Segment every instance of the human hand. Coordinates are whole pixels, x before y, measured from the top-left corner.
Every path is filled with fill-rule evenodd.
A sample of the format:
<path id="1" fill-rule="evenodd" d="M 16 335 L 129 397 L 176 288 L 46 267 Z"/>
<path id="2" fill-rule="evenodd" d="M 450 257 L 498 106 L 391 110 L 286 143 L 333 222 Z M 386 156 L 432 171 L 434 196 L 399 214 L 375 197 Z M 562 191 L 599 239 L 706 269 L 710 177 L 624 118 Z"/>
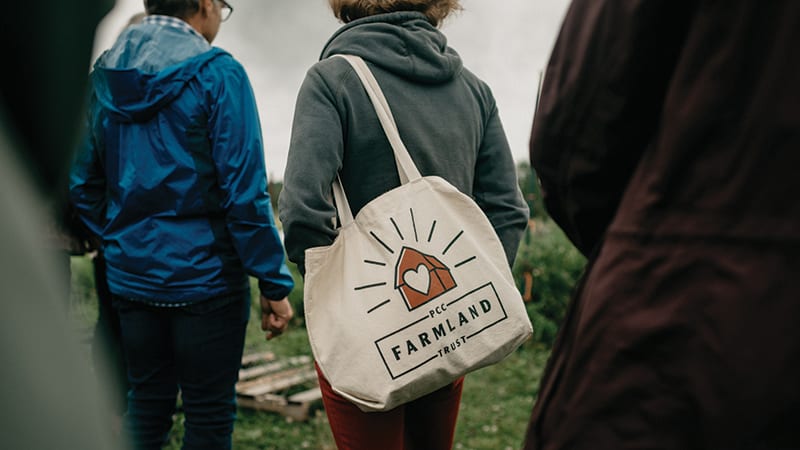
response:
<path id="1" fill-rule="evenodd" d="M 267 332 L 266 339 L 269 340 L 283 333 L 289 325 L 289 322 L 294 315 L 293 310 L 289 302 L 287 296 L 279 300 L 270 300 L 262 295 L 260 296 L 261 312 L 261 326 L 262 330 Z"/>

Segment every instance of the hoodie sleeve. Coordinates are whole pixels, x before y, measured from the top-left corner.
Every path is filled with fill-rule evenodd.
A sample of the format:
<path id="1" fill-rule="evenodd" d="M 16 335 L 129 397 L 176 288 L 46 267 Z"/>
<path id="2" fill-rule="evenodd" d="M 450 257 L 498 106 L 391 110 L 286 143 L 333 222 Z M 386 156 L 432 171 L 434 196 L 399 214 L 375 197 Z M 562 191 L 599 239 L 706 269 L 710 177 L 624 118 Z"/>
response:
<path id="1" fill-rule="evenodd" d="M 343 146 L 342 125 L 333 92 L 316 69 L 311 68 L 298 93 L 283 188 L 279 201 L 280 216 L 284 227 L 287 252 L 290 260 L 297 264 L 301 271 L 305 274 L 304 253 L 307 248 L 331 245 L 337 234 L 332 220 L 337 214 L 331 198 L 331 185 L 342 164 Z"/>
<path id="2" fill-rule="evenodd" d="M 102 165 L 100 144 L 93 132 L 93 117 L 97 117 L 96 102 L 93 94 L 89 102 L 87 119 L 83 132 L 83 136 L 75 153 L 75 158 L 71 169 L 69 182 L 70 200 L 77 211 L 81 219 L 95 235 L 102 236 L 102 230 L 105 222 L 106 200 L 106 181 L 105 172 Z"/>
<path id="3" fill-rule="evenodd" d="M 249 80 L 242 66 L 230 58 L 225 58 L 215 74 L 218 78 L 210 105 L 209 126 L 212 152 L 222 196 L 222 205 L 226 214 L 226 225 L 243 266 L 248 273 L 258 279 L 261 294 L 269 299 L 280 299 L 288 295 L 294 285 L 292 277 L 285 263 L 285 255 L 278 231 L 275 225 L 268 190 L 261 130 L 255 99 Z"/>
<path id="4" fill-rule="evenodd" d="M 510 266 L 512 266 L 529 217 L 529 211 L 518 185 L 514 160 L 495 104 L 492 98 L 490 112 L 478 154 L 473 192 L 474 199 L 490 220 L 504 248 Z"/>

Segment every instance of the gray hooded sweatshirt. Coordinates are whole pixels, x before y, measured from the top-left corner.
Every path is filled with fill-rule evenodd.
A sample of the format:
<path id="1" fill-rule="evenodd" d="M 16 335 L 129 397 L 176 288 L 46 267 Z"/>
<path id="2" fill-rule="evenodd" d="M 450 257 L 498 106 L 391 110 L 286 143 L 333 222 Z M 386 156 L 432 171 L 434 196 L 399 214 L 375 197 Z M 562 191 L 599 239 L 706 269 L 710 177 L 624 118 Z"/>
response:
<path id="1" fill-rule="evenodd" d="M 366 61 L 384 92 L 393 114 L 401 137 L 421 174 L 440 176 L 474 199 L 491 221 L 512 264 L 528 218 L 528 209 L 518 188 L 515 166 L 491 91 L 487 85 L 464 67 L 458 54 L 448 46 L 445 36 L 430 23 L 423 14 L 415 12 L 398 12 L 367 17 L 346 24 L 334 34 L 324 48 L 320 61 L 310 68 L 298 94 L 284 184 L 278 201 L 288 257 L 304 271 L 304 253 L 307 248 L 330 245 L 337 234 L 332 221 L 336 213 L 331 197 L 331 184 L 339 173 L 353 214 L 373 199 L 400 184 L 393 153 L 371 103 L 356 73 L 343 58 L 328 58 L 336 54 L 358 55 Z"/>

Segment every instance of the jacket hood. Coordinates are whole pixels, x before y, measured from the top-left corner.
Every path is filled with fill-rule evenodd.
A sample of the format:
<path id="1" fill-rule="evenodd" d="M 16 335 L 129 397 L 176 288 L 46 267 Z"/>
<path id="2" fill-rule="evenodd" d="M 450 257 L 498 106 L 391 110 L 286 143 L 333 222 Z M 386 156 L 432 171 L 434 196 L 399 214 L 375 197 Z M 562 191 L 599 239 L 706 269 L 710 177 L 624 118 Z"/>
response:
<path id="1" fill-rule="evenodd" d="M 370 16 L 353 21 L 339 29 L 329 40 L 322 51 L 321 60 L 336 54 L 350 54 L 358 56 L 398 76 L 422 83 L 438 84 L 451 80 L 462 70 L 462 62 L 460 56 L 452 48 L 448 47 L 446 37 L 428 21 L 424 14 L 417 12 L 397 12 Z"/>
<path id="2" fill-rule="evenodd" d="M 100 56 L 94 67 L 92 81 L 97 100 L 113 119 L 123 122 L 140 122 L 147 121 L 179 95 L 188 83 L 200 72 L 201 68 L 217 57 L 228 53 L 216 47 L 212 47 L 203 39 L 175 28 L 148 24 L 130 26 L 119 38 L 113 47 Z"/>

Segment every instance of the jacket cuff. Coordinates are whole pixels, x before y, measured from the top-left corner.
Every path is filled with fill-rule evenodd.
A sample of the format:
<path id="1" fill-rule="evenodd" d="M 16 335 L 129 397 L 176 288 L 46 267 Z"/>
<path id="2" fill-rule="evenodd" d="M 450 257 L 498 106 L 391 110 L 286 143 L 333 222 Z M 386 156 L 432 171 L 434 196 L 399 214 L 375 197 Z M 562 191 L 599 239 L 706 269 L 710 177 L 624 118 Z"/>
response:
<path id="1" fill-rule="evenodd" d="M 260 280 L 258 282 L 260 294 L 269 300 L 280 300 L 287 296 L 293 290 L 293 282 L 290 280 L 288 285 L 284 284 L 278 284 L 271 282 Z"/>

